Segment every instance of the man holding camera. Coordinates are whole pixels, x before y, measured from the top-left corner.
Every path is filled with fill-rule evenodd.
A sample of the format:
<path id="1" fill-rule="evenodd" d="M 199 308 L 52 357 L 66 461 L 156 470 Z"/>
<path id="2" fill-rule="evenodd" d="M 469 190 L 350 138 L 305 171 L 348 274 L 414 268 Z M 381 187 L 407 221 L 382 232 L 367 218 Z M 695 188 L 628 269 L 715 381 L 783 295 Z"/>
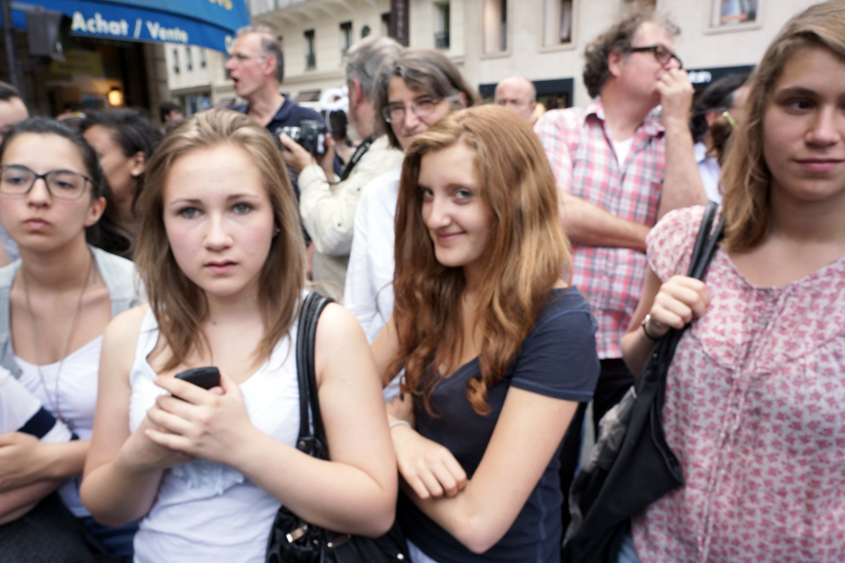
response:
<path id="1" fill-rule="evenodd" d="M 334 141 L 328 136 L 326 155 L 316 158 L 291 139 L 283 136 L 281 140 L 287 150 L 283 155 L 288 165 L 299 174 L 300 198 L 300 213 L 305 227 L 315 246 L 312 275 L 314 282 L 328 282 L 325 288 L 326 292 L 339 299 L 342 295 L 352 241 L 355 212 L 363 189 L 373 179 L 402 165 L 404 154 L 390 145 L 386 136 L 374 139 L 375 97 L 375 84 L 380 68 L 398 55 L 402 47 L 394 40 L 383 37 L 371 37 L 358 42 L 347 51 L 345 58 L 345 69 L 349 94 L 349 120 L 363 139 L 340 176 L 332 171 L 331 163 L 334 157 Z"/>
<path id="2" fill-rule="evenodd" d="M 231 108 L 235 111 L 244 113 L 269 130 L 277 138 L 284 127 L 298 127 L 303 120 L 315 120 L 326 126 L 325 121 L 319 113 L 309 108 L 300 106 L 279 93 L 279 88 L 284 76 L 283 56 L 279 42 L 270 29 L 262 26 L 247 26 L 239 30 L 229 58 L 225 66 L 233 83 L 235 93 L 248 102 Z M 295 174 L 291 174 L 291 180 L 298 197 L 299 193 Z M 335 171 L 340 172 L 340 166 L 329 159 L 329 163 Z"/>

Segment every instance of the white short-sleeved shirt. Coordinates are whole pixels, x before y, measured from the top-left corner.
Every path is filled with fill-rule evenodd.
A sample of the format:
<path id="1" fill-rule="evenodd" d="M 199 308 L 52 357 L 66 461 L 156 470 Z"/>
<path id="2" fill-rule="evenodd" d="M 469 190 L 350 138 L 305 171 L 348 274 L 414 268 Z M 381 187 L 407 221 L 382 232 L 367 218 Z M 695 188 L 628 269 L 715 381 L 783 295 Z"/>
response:
<path id="1" fill-rule="evenodd" d="M 392 315 L 394 300 L 392 285 L 395 265 L 394 260 L 395 231 L 394 225 L 401 169 L 400 167 L 373 180 L 363 192 L 356 211 L 352 245 L 344 292 L 344 306 L 353 313 L 362 326 L 369 342 L 373 341 Z"/>
<path id="2" fill-rule="evenodd" d="M 720 192 L 720 181 L 721 167 L 716 159 L 707 156 L 707 149 L 705 145 L 699 142 L 694 145 L 694 154 L 698 167 L 703 186 L 708 199 L 717 203 L 721 203 L 722 199 L 722 195 Z"/>
<path id="3" fill-rule="evenodd" d="M 44 410 L 40 401 L 4 368 L 0 367 L 0 434 L 4 433 L 20 431 Z M 71 434 L 67 427 L 50 415 L 42 415 L 49 418 L 53 423 L 51 428 L 41 425 L 44 432 L 38 436 L 41 441 L 48 443 L 60 443 L 70 440 Z"/>

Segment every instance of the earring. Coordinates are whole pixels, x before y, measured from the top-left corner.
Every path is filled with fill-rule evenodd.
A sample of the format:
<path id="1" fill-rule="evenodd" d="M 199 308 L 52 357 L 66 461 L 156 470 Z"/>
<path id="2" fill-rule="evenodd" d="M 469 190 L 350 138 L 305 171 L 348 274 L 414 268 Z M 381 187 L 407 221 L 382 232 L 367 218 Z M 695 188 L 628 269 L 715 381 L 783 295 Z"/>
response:
<path id="1" fill-rule="evenodd" d="M 276 227 L 274 233 L 274 237 L 278 235 L 280 232 L 280 228 L 278 227 Z"/>

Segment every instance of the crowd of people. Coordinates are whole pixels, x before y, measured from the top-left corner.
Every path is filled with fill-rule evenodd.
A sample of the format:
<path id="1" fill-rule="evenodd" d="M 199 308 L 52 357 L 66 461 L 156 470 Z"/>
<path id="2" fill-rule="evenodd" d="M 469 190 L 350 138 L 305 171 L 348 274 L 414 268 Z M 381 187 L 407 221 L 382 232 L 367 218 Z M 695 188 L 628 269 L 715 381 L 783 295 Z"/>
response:
<path id="1" fill-rule="evenodd" d="M 452 61 L 438 51 L 402 47 L 389 38 L 366 38 L 345 54 L 349 124 L 355 135 L 332 135 L 324 117 L 278 93 L 285 73 L 279 40 L 261 26 L 241 29 L 226 67 L 244 104 L 183 117 L 178 107 L 162 106 L 163 132 L 133 110 L 90 112 L 62 121 L 30 116 L 16 91 L 0 84 L 0 516 L 0 560 L 14 562 L 264 562 L 271 528 L 281 505 L 310 525 L 344 534 L 401 537 L 403 555 L 415 563 L 559 562 L 569 518 L 567 494 L 580 462 L 584 424 L 595 425 L 627 393 L 658 339 L 689 324 L 669 367 L 662 420 L 667 442 L 679 460 L 686 483 L 637 514 L 613 562 L 842 561 L 845 557 L 845 417 L 845 219 L 845 0 L 827 0 L 793 17 L 775 38 L 751 76 L 727 76 L 697 98 L 673 46 L 679 30 L 665 16 L 633 9 L 585 48 L 584 82 L 592 99 L 586 107 L 547 111 L 538 118 L 532 82 L 515 75 L 498 84 L 495 103 L 486 106 Z M 726 232 L 703 282 L 685 275 L 707 201 L 718 201 Z M 312 359 L 327 458 L 308 455 L 301 444 L 300 368 Z M 318 319 L 312 358 L 298 357 L 298 317 L 306 296 L 315 291 L 335 297 Z M 206 389 L 175 375 L 204 365 L 218 367 L 220 380 Z M 341 160 L 335 148 L 350 138 L 361 139 Z M 303 529 L 281 540 L 296 543 Z"/>

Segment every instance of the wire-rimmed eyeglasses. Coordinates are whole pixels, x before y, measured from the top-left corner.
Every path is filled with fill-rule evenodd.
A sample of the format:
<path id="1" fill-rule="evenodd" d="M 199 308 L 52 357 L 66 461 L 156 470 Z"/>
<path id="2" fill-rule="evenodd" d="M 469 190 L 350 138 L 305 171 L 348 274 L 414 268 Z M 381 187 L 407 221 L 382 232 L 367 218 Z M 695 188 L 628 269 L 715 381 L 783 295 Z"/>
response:
<path id="1" fill-rule="evenodd" d="M 430 97 L 422 97 L 410 103 L 408 107 L 418 118 L 424 118 L 430 115 L 442 100 Z M 397 102 L 382 108 L 382 115 L 387 123 L 402 122 L 406 114 L 406 107 L 402 102 Z"/>

